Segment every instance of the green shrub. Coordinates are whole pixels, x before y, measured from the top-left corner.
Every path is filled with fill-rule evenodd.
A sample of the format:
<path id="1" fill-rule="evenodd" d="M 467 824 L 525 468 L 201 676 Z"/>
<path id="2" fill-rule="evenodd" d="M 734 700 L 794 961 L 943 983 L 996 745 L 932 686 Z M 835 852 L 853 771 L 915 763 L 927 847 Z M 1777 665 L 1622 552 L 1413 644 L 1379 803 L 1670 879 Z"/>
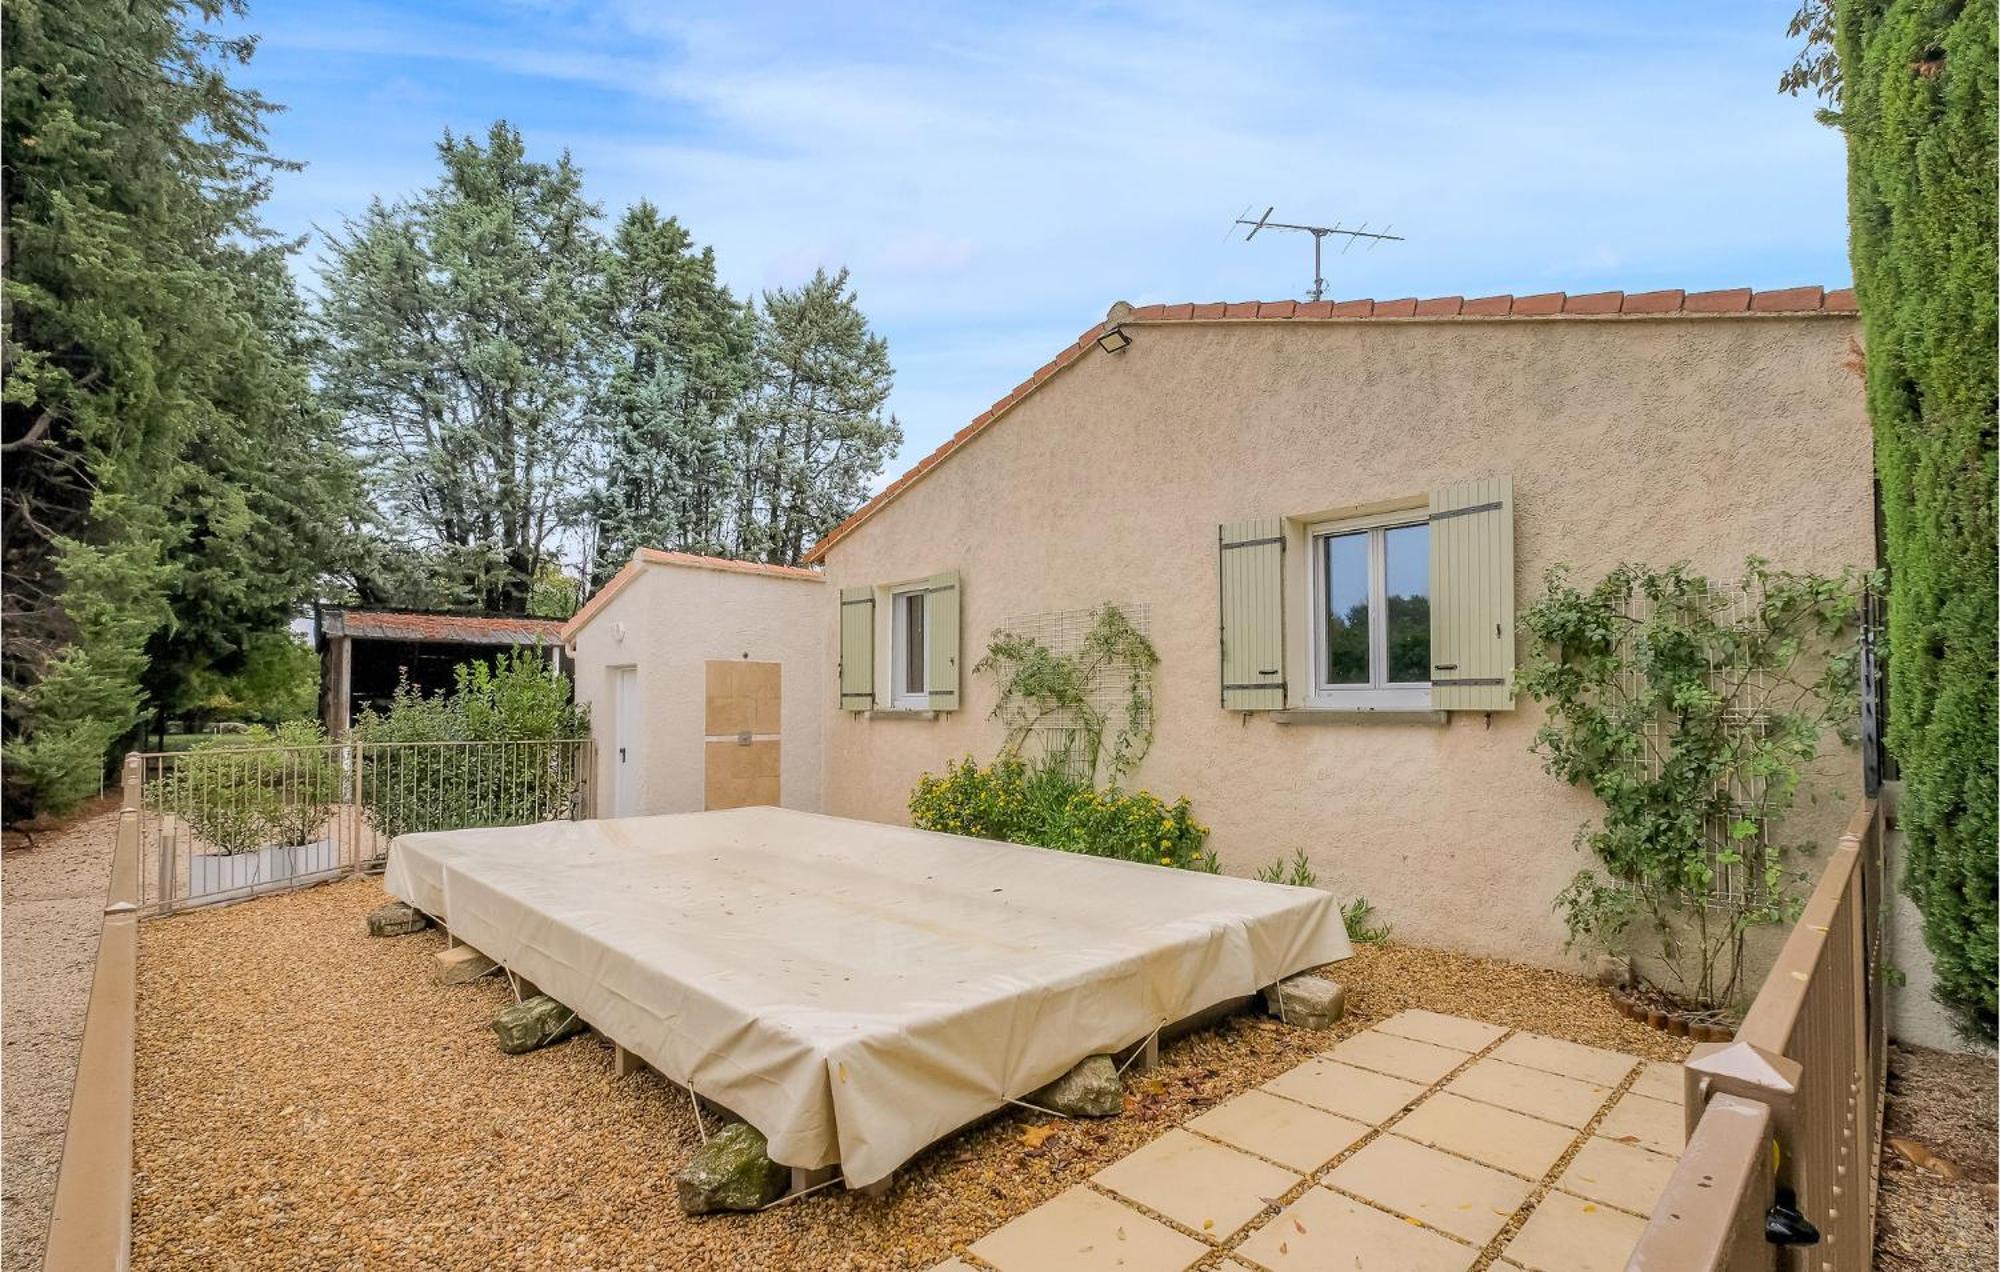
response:
<path id="1" fill-rule="evenodd" d="M 1209 829 L 1194 819 L 1185 797 L 1170 805 L 1149 792 L 1099 791 L 1067 774 L 1057 765 L 1030 767 L 1018 759 L 1002 758 L 983 768 L 971 757 L 948 765 L 942 775 L 923 774 L 913 792 L 909 804 L 913 824 L 920 828 L 1212 873 L 1220 867 L 1205 845 Z"/>
<path id="2" fill-rule="evenodd" d="M 1905 783 L 1897 820 L 1907 839 L 1906 887 L 1924 915 L 1925 938 L 1936 959 L 1937 993 L 1969 1033 L 1993 1039 L 1996 1025 L 1996 696 L 1996 359 L 1996 21 L 1993 0 L 1842 0 L 1837 6 L 1840 121 L 1849 145 L 1851 251 L 1865 337 L 1867 398 L 1873 423 L 1888 572 L 1888 742 Z"/>
<path id="3" fill-rule="evenodd" d="M 1724 587 L 1686 569 L 1621 565 L 1588 591 L 1574 586 L 1561 566 L 1550 571 L 1544 593 L 1520 617 L 1533 645 L 1518 677 L 1522 691 L 1548 708 L 1534 743 L 1550 774 L 1590 790 L 1605 805 L 1602 823 L 1579 831 L 1576 844 L 1593 855 L 1605 874 L 1581 870 L 1556 899 L 1573 943 L 1585 941 L 1621 950 L 1642 938 L 1654 947 L 1679 992 L 1701 1007 L 1728 1007 L 1738 995 L 1748 929 L 1793 920 L 1803 873 L 1792 862 L 1817 845 L 1785 842 L 1776 833 L 1827 733 L 1848 737 L 1855 715 L 1861 578 L 1779 572 L 1754 559 L 1734 587 Z"/>
<path id="4" fill-rule="evenodd" d="M 162 774 L 149 783 L 148 804 L 183 820 L 196 837 L 197 847 L 232 856 L 270 846 L 296 846 L 318 840 L 341 797 L 343 774 L 338 750 L 330 746 L 316 721 L 295 721 L 282 724 L 274 731 L 258 725 L 240 734 L 206 736 L 177 757 L 164 760 Z"/>
<path id="5" fill-rule="evenodd" d="M 372 827 L 387 838 L 410 832 L 530 823 L 567 817 L 579 782 L 569 740 L 588 736 L 588 713 L 572 701 L 569 681 L 549 674 L 546 663 L 528 651 L 517 651 L 493 664 L 478 662 L 459 666 L 452 691 L 427 696 L 406 683 L 399 687 L 386 711 L 365 710 L 354 726 L 354 736 L 365 744 L 361 803 Z"/>

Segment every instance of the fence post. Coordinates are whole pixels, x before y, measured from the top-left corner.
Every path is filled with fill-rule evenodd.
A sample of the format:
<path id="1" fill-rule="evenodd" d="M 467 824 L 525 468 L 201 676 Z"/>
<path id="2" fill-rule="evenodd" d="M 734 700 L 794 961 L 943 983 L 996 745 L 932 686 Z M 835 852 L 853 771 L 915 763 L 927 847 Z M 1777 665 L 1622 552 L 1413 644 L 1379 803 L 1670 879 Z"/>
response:
<path id="1" fill-rule="evenodd" d="M 124 759 L 121 777 L 121 811 L 118 819 L 112 893 L 112 902 L 127 901 L 136 906 L 142 904 L 141 883 L 143 872 L 141 859 L 143 794 L 143 761 L 137 752 L 129 752 Z M 123 878 L 129 871 L 129 879 Z"/>
<path id="2" fill-rule="evenodd" d="M 362 843 L 365 820 L 363 814 L 363 743 L 357 739 L 349 742 L 350 791 L 351 841 L 353 856 L 352 873 L 361 874 L 365 865 Z"/>
<path id="3" fill-rule="evenodd" d="M 1724 1093 L 1764 1104 L 1771 1112 L 1770 1132 L 1777 1147 L 1776 1184 L 1794 1187 L 1792 1152 L 1795 1144 L 1796 1111 L 1795 1102 L 1803 1069 L 1802 1063 L 1745 1042 L 1697 1045 L 1684 1065 L 1684 1113 L 1688 1135 L 1691 1139 L 1710 1098 Z"/>

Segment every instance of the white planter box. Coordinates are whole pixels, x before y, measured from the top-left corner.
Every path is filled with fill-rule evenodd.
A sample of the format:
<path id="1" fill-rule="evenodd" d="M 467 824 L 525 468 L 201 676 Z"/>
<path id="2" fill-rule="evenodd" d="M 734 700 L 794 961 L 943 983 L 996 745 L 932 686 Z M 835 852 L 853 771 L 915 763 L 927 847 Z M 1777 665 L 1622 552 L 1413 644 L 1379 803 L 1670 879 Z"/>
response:
<path id="1" fill-rule="evenodd" d="M 323 839 L 312 843 L 284 848 L 284 852 L 290 855 L 291 863 L 290 873 L 299 876 L 310 876 L 337 870 L 341 864 L 337 845 L 332 839 Z"/>
<path id="2" fill-rule="evenodd" d="M 293 875 L 293 848 L 267 847 L 250 852 L 231 854 L 196 853 L 190 855 L 188 869 L 188 894 L 191 898 L 267 885 Z"/>

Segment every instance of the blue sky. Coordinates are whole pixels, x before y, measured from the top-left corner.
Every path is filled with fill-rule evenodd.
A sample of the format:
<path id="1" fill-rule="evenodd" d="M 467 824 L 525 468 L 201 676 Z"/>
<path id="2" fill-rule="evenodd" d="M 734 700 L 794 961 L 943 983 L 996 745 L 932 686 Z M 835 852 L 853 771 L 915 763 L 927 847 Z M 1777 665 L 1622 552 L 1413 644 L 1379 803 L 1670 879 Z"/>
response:
<path id="1" fill-rule="evenodd" d="M 1135 302 L 1298 298 L 1311 281 L 1309 240 L 1275 235 L 1246 244 L 1224 233 L 1239 210 L 1276 205 L 1280 219 L 1391 225 L 1409 240 L 1329 260 L 1334 297 L 1847 283 L 1841 139 L 1774 84 L 1794 52 L 1784 30 L 1795 0 L 1665 4 L 1257 3 L 846 4 L 762 2 L 716 5 L 510 0 L 439 4 L 254 2 L 247 24 L 263 41 L 243 81 L 290 108 L 272 122 L 273 149 L 309 167 L 279 179 L 268 217 L 283 231 L 303 234 L 432 181 L 438 135 L 510 119 L 542 158 L 569 149 L 609 215 L 646 196 L 715 246 L 725 279 L 741 294 L 797 282 L 818 266 L 849 265 L 865 311 L 890 344 L 906 444 L 890 475 L 936 445 L 1123 299 Z"/>

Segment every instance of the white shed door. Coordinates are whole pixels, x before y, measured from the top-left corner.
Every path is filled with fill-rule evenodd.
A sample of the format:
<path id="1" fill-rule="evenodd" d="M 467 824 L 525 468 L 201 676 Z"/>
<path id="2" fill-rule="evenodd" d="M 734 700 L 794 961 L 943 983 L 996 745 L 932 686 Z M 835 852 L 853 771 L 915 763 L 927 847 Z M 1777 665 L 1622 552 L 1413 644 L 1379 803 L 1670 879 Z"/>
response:
<path id="1" fill-rule="evenodd" d="M 615 817 L 632 817 L 638 813 L 640 721 L 637 670 L 635 666 L 611 667 L 612 730 L 611 771 L 611 815 Z"/>

